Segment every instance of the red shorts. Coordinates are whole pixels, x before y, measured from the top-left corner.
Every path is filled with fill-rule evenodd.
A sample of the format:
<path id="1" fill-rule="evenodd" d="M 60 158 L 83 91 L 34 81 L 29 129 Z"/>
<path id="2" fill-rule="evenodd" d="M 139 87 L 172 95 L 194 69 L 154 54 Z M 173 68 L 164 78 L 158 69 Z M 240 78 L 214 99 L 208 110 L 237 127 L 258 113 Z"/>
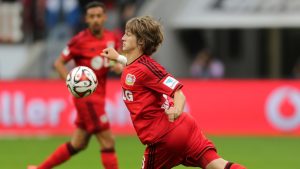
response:
<path id="1" fill-rule="evenodd" d="M 75 125 L 80 128 L 85 130 L 89 133 L 91 134 L 103 131 L 109 129 L 110 127 L 108 119 L 104 109 L 104 101 L 102 102 L 98 99 L 92 100 L 94 99 L 82 98 L 80 99 L 74 99 L 75 106 L 77 110 L 77 116 L 75 121 Z"/>
<path id="2" fill-rule="evenodd" d="M 189 166 L 205 168 L 207 164 L 216 159 L 220 158 L 216 152 L 215 147 L 212 142 L 205 137 L 202 133 L 195 121 L 191 116 L 186 114 L 182 114 L 183 118 L 185 118 L 182 123 L 181 123 L 171 131 L 164 136 L 161 141 L 147 147 L 144 153 L 144 157 L 142 167 L 142 169 L 168 169 L 181 164 L 187 166 Z"/>

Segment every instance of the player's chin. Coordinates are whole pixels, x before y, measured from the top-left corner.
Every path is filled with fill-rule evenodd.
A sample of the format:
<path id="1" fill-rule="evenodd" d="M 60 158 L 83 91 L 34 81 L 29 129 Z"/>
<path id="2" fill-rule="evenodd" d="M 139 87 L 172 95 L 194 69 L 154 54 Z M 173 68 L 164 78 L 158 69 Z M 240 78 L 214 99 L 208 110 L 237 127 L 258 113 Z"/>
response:
<path id="1" fill-rule="evenodd" d="M 92 26 L 91 29 L 93 33 L 98 34 L 101 32 L 101 28 L 98 26 Z"/>
<path id="2" fill-rule="evenodd" d="M 124 45 L 123 44 L 122 49 L 124 52 L 129 50 L 128 49 L 125 45 Z"/>

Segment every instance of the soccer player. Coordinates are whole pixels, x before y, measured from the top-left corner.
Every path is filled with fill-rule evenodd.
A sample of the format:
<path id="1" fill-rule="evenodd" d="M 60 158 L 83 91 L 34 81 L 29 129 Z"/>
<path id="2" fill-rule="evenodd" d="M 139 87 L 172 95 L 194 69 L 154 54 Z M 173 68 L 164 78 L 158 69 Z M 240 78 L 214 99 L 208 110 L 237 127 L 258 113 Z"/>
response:
<path id="1" fill-rule="evenodd" d="M 70 40 L 68 46 L 63 51 L 60 57 L 58 57 L 54 64 L 56 69 L 64 81 L 67 76 L 67 71 L 65 65 L 69 60 L 74 60 L 77 66 L 86 66 L 91 68 L 95 73 L 99 83 L 97 88 L 93 94 L 84 98 L 74 98 L 75 106 L 77 110 L 77 115 L 75 123 L 76 128 L 70 141 L 61 145 L 43 162 L 38 167 L 30 166 L 27 168 L 50 169 L 61 164 L 77 153 L 86 148 L 92 135 L 95 135 L 101 147 L 101 155 L 102 163 L 105 169 L 118 169 L 117 158 L 115 152 L 115 143 L 110 127 L 107 116 L 104 109 L 105 96 L 106 76 L 110 68 L 120 73 L 122 69 L 122 64 L 118 63 L 110 67 L 110 63 L 108 59 L 99 55 L 104 48 L 111 47 L 118 48 L 119 41 L 113 33 L 103 28 L 103 25 L 107 18 L 104 4 L 95 1 L 88 4 L 85 9 L 85 17 L 88 28 L 80 32 Z"/>
<path id="2" fill-rule="evenodd" d="M 150 57 L 157 49 L 163 40 L 163 35 L 161 29 L 161 25 L 155 20 L 148 16 L 139 17 L 133 18 L 127 22 L 124 36 L 122 38 L 123 44 L 122 48 L 126 56 L 121 55 L 112 48 L 105 49 L 100 55 L 116 60 L 121 63 L 126 64 L 121 77 L 121 83 L 123 90 L 123 99 L 130 113 L 134 127 L 141 142 L 147 146 L 144 155 L 142 166 L 143 169 L 168 169 L 181 164 L 187 166 L 201 167 L 207 169 L 246 169 L 243 166 L 226 161 L 219 156 L 213 143 L 204 136 L 196 122 L 189 114 L 183 112 L 185 101 L 185 97 L 181 89 L 184 86 L 170 74 L 158 63 Z M 170 105 L 166 95 L 173 98 L 173 105 Z"/>

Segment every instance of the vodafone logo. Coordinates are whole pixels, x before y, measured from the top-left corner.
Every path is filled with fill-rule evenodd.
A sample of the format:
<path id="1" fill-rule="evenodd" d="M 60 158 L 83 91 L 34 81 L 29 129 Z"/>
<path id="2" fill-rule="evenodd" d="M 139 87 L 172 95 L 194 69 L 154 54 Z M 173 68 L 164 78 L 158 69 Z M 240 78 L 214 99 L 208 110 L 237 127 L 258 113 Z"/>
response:
<path id="1" fill-rule="evenodd" d="M 272 92 L 267 99 L 266 104 L 266 108 L 265 106 L 267 119 L 269 121 L 271 125 L 280 130 L 285 131 L 291 131 L 296 129 L 300 127 L 300 92 L 297 88 L 289 86 L 283 86 L 285 87 L 280 87 L 272 91 Z"/>

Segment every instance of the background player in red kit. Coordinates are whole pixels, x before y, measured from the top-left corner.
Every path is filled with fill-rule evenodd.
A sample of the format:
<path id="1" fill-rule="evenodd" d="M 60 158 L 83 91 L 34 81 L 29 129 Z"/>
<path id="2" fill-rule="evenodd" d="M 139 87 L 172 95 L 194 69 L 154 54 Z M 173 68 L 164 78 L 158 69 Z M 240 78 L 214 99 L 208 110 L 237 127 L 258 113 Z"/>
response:
<path id="1" fill-rule="evenodd" d="M 59 58 L 55 62 L 55 68 L 64 80 L 65 80 L 68 73 L 64 65 L 69 61 L 73 59 L 77 66 L 86 66 L 91 68 L 95 73 L 99 83 L 97 88 L 93 94 L 84 98 L 74 98 L 74 102 L 77 110 L 76 127 L 70 142 L 65 143 L 59 146 L 42 164 L 37 167 L 31 166 L 28 168 L 49 169 L 66 161 L 73 155 L 82 150 L 87 146 L 91 136 L 93 133 L 95 135 L 101 147 L 101 156 L 103 165 L 105 169 L 118 169 L 117 159 L 114 148 L 114 139 L 110 130 L 109 123 L 104 108 L 105 97 L 106 75 L 110 68 L 109 60 L 99 55 L 104 48 L 111 47 L 117 48 L 120 42 L 113 33 L 108 31 L 103 28 L 103 25 L 106 19 L 105 11 L 105 7 L 102 3 L 96 2 L 92 2 L 86 5 L 86 21 L 89 27 L 79 33 L 71 39 L 68 45 L 64 50 Z M 122 65 L 118 63 L 111 68 L 120 73 L 122 68 Z"/>
<path id="2" fill-rule="evenodd" d="M 185 102 L 185 97 L 181 89 L 183 85 L 173 77 L 158 63 L 150 57 L 157 49 L 163 40 L 163 36 L 160 24 L 149 16 L 134 18 L 128 21 L 126 25 L 125 34 L 122 39 L 123 43 L 123 50 L 126 56 L 119 55 L 113 48 L 106 48 L 101 55 L 127 64 L 122 73 L 121 82 L 123 90 L 123 99 L 130 113 L 132 121 L 139 138 L 143 144 L 147 145 L 142 166 L 143 169 L 168 169 L 181 164 L 189 166 L 201 167 L 207 169 L 246 169 L 243 166 L 229 162 L 221 158 L 217 153 L 213 143 L 204 136 L 193 118 L 186 113 L 182 113 Z M 168 105 L 165 94 L 174 98 L 174 105 Z"/>

